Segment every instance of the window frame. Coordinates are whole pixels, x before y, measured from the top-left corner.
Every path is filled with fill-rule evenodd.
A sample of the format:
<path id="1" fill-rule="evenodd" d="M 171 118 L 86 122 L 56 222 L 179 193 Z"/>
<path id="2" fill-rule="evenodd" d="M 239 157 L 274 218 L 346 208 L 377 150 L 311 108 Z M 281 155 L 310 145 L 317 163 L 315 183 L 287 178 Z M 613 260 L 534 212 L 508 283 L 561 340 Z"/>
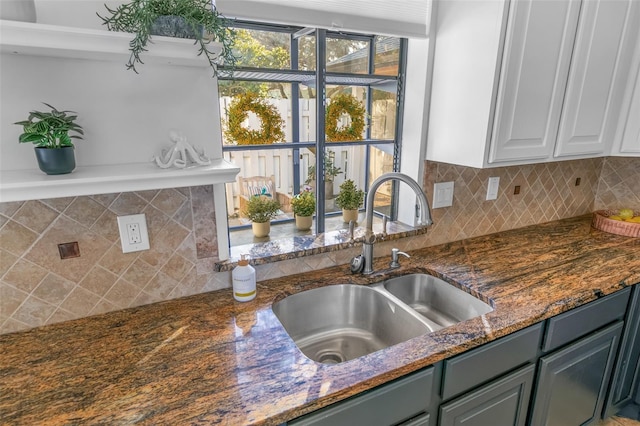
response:
<path id="1" fill-rule="evenodd" d="M 262 31 L 284 32 L 290 34 L 290 69 L 278 69 L 239 67 L 233 70 L 220 66 L 218 80 L 223 81 L 227 80 L 250 81 L 275 81 L 263 78 L 251 79 L 252 73 L 264 75 L 284 75 L 291 78 L 287 80 L 277 80 L 291 85 L 292 141 L 270 145 L 222 145 L 222 152 L 256 150 L 291 149 L 293 161 L 293 194 L 300 192 L 300 150 L 306 148 L 316 148 L 316 170 L 323 170 L 325 148 L 344 146 L 365 146 L 365 162 L 364 189 L 369 190 L 370 159 L 372 146 L 384 144 L 393 145 L 393 172 L 400 171 L 405 92 L 408 42 L 406 38 L 399 38 L 398 75 L 394 76 L 373 74 L 375 68 L 376 46 L 376 36 L 351 33 L 336 32 L 322 29 L 315 29 L 310 34 L 309 29 L 292 26 L 238 20 L 233 22 L 233 28 Z M 367 125 L 364 139 L 359 141 L 341 142 L 326 142 L 325 129 L 326 93 L 327 86 L 338 85 L 344 80 L 342 85 L 353 86 L 361 86 L 366 88 L 366 97 Z M 369 41 L 368 74 L 334 73 L 326 71 L 326 38 Z M 396 83 L 396 110 L 394 139 L 371 139 L 371 119 L 370 115 L 373 99 L 374 82 L 390 82 Z M 300 141 L 299 124 L 300 112 L 299 103 L 299 88 L 302 76 L 308 81 L 310 75 L 315 75 L 316 95 L 316 141 Z M 299 70 L 298 45 L 298 37 L 315 33 L 316 49 L 316 69 L 311 71 L 307 70 Z M 316 216 L 314 234 L 321 234 L 325 232 L 325 219 L 327 215 L 325 210 L 324 173 L 316 173 Z M 398 212 L 399 185 L 395 180 L 392 184 L 390 213 L 388 217 L 392 220 L 397 220 Z M 227 226 L 229 230 L 248 228 L 252 225 Z M 294 219 L 274 220 L 274 223 L 290 222 Z"/>

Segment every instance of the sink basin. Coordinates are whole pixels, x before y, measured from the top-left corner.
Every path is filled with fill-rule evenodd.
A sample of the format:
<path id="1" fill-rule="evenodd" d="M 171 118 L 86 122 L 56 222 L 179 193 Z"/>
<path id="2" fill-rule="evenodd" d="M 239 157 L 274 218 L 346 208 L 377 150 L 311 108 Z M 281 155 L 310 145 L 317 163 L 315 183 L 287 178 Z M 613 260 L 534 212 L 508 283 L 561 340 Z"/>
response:
<path id="1" fill-rule="evenodd" d="M 343 284 L 318 288 L 295 294 L 273 304 L 272 310 L 294 342 L 307 357 L 317 362 L 326 363 L 336 363 L 348 361 L 424 334 L 431 331 L 428 325 L 416 314 L 379 291 L 370 287 L 348 284 Z"/>
<path id="2" fill-rule="evenodd" d="M 385 289 L 431 322 L 442 328 L 491 312 L 493 308 L 488 304 L 458 288 L 436 277 L 425 274 L 411 274 L 390 279 L 383 283 Z"/>
<path id="3" fill-rule="evenodd" d="M 438 278 L 425 274 L 410 274 L 367 286 L 349 284 L 333 285 L 305 291 L 291 295 L 273 304 L 272 310 L 292 339 L 305 356 L 317 362 L 326 363 L 339 363 L 360 357 L 424 334 L 438 330 L 492 311 L 492 307 L 462 290 Z"/>

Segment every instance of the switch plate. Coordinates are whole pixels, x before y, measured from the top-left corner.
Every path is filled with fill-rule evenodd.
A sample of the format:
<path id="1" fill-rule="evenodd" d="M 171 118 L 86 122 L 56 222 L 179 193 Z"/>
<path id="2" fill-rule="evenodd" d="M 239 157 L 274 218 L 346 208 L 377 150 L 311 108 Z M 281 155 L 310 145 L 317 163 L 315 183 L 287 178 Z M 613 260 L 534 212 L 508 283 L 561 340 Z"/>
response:
<path id="1" fill-rule="evenodd" d="M 148 233 L 145 214 L 135 214 L 137 215 L 120 216 L 117 218 L 122 248 L 123 253 L 135 252 L 150 249 Z"/>
<path id="2" fill-rule="evenodd" d="M 499 183 L 500 178 L 498 177 L 490 177 L 488 180 L 488 186 L 487 191 L 486 200 L 496 200 L 498 195 Z"/>
<path id="3" fill-rule="evenodd" d="M 436 208 L 447 207 L 452 206 L 453 202 L 454 181 L 447 182 L 435 183 L 434 186 L 433 199 L 432 208 Z"/>

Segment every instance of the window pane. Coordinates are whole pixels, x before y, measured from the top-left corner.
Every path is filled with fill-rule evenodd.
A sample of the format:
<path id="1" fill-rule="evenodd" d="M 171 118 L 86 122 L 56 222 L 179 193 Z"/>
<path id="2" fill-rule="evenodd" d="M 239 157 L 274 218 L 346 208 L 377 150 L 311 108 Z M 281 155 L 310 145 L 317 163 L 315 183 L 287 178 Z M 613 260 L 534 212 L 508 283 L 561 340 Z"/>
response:
<path id="1" fill-rule="evenodd" d="M 237 66 L 243 66 L 256 68 L 289 69 L 291 66 L 290 53 L 290 37 L 288 33 L 241 29 L 237 29 L 237 38 L 234 45 L 234 52 L 238 57 Z"/>
<path id="2" fill-rule="evenodd" d="M 367 92 L 366 88 L 359 86 L 331 86 L 327 85 L 327 102 L 326 125 L 327 143 L 360 140 L 366 138 L 367 132 L 366 126 L 367 122 L 366 118 Z M 362 113 L 358 115 L 348 111 L 351 102 L 358 102 L 353 104 L 360 107 Z M 338 100 L 343 106 L 335 109 L 331 106 L 332 102 Z M 358 120 L 360 124 L 354 122 L 354 119 Z M 359 126 L 361 131 L 357 132 Z"/>
<path id="3" fill-rule="evenodd" d="M 333 185 L 333 192 L 336 197 L 340 190 L 340 186 L 346 179 L 352 179 L 358 188 L 366 191 L 366 159 L 367 147 L 363 145 L 348 145 L 346 146 L 335 146 L 330 148 L 334 158 L 334 164 L 341 169 L 341 173 L 335 177 Z M 333 203 L 332 207 L 333 211 L 340 211 Z"/>
<path id="4" fill-rule="evenodd" d="M 280 202 L 282 214 L 277 218 L 286 218 L 286 215 L 291 213 L 290 199 L 293 194 L 293 149 L 266 149 L 262 150 L 230 151 L 224 152 L 224 158 L 241 168 L 235 182 L 226 184 L 227 204 L 227 209 L 231 226 L 245 225 L 250 223 L 243 213 L 246 203 L 250 196 L 263 193 L 269 193 Z"/>
<path id="5" fill-rule="evenodd" d="M 383 75 L 391 75 L 395 76 L 398 75 L 399 63 L 400 39 L 391 37 L 381 37 L 376 38 L 375 47 L 376 45 L 376 52 L 374 62 L 374 74 Z"/>
<path id="6" fill-rule="evenodd" d="M 370 157 L 369 178 L 371 182 L 383 174 L 393 171 L 393 144 L 381 144 L 370 147 Z M 375 211 L 386 215 L 390 215 L 392 188 L 391 182 L 386 182 L 380 186 L 376 193 L 374 200 L 374 205 Z"/>
<path id="7" fill-rule="evenodd" d="M 369 74 L 369 42 L 358 40 L 327 38 L 326 56 L 327 66 L 327 72 L 365 74 Z"/>
<path id="8" fill-rule="evenodd" d="M 259 145 L 286 142 L 292 142 L 291 109 L 291 84 L 275 82 L 219 81 L 220 93 L 219 99 L 222 122 L 223 145 Z M 257 108 L 248 108 L 244 105 L 249 103 L 261 105 Z M 260 110 L 264 106 L 266 111 L 260 115 L 256 114 L 255 110 Z M 242 112 L 246 114 L 244 120 L 240 121 Z M 265 121 L 273 124 L 265 126 Z"/>
<path id="9" fill-rule="evenodd" d="M 396 116 L 397 110 L 396 93 L 373 89 L 372 92 L 372 99 L 373 97 L 371 116 L 371 139 L 393 140 L 395 136 Z"/>
<path id="10" fill-rule="evenodd" d="M 306 35 L 298 39 L 298 68 L 301 70 L 310 70 L 312 71 L 316 69 L 316 40 L 315 35 Z"/>

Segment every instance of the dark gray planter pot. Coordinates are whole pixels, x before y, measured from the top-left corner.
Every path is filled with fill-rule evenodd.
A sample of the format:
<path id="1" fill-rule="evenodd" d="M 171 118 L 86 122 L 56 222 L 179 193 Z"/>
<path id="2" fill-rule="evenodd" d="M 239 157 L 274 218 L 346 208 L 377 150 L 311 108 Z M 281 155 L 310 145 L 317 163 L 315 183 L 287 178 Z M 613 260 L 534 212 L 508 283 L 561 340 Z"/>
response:
<path id="1" fill-rule="evenodd" d="M 202 27 L 199 27 L 199 33 L 195 34 L 192 27 L 181 16 L 170 15 L 166 16 L 161 16 L 156 19 L 152 25 L 150 30 L 150 34 L 170 37 L 192 39 L 200 39 L 202 35 Z"/>
<path id="2" fill-rule="evenodd" d="M 66 174 L 72 172 L 75 168 L 76 164 L 75 162 L 74 147 L 65 147 L 52 149 L 36 147 L 35 152 L 40 170 L 49 175 Z"/>

